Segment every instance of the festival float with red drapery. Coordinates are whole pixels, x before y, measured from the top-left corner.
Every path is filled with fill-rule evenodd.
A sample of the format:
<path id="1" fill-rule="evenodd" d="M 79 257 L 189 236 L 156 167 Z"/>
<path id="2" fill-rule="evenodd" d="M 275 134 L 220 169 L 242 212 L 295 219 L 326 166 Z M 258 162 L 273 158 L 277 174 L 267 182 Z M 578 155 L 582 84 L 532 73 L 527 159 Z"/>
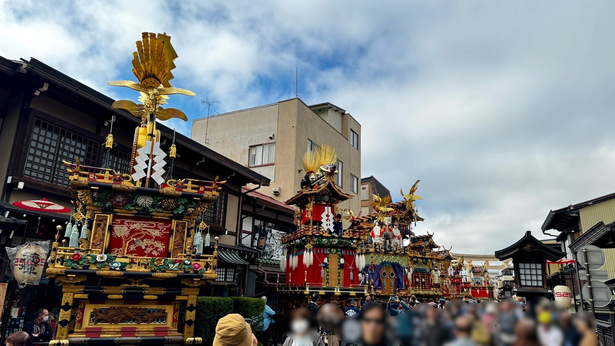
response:
<path id="1" fill-rule="evenodd" d="M 297 206 L 296 218 L 297 230 L 282 237 L 281 241 L 287 251 L 280 265 L 286 273 L 286 283 L 279 291 L 286 294 L 308 295 L 312 292 L 344 299 L 348 297 L 369 295 L 382 298 L 395 295 L 408 297 L 412 295 L 433 300 L 443 297 L 461 296 L 458 292 L 461 288 L 456 282 L 457 278 L 449 276 L 452 257 L 449 251 L 439 246 L 433 239 L 433 234 L 417 235 L 412 232 L 412 225 L 423 220 L 417 213 L 415 201 L 423 199 L 416 195 L 418 180 L 405 195 L 402 189 L 400 202 L 392 202 L 390 196 L 374 196 L 374 214 L 355 216 L 351 210 L 338 210 L 337 204 L 354 196 L 344 192 L 335 182 L 336 166 L 336 155 L 331 147 L 323 145 L 304 156 L 304 168 L 307 173 L 301 183 L 302 189 L 286 203 Z M 341 221 L 334 217 L 342 213 L 350 226 L 344 228 Z"/>
<path id="2" fill-rule="evenodd" d="M 53 244 L 47 274 L 62 285 L 62 302 L 57 332 L 50 344 L 106 344 L 120 343 L 139 344 L 144 340 L 158 344 L 200 344 L 203 340 L 194 337 L 196 301 L 200 286 L 217 278 L 217 236 L 213 243 L 208 234 L 202 233 L 206 228 L 204 212 L 218 197 L 223 182 L 218 180 L 170 179 L 176 153 L 174 141 L 166 152 L 161 146 L 160 131 L 156 129 L 157 122 L 175 118 L 188 119 L 179 109 L 161 107 L 171 94 L 194 95 L 191 91 L 171 86 L 173 61 L 177 56 L 166 34 L 143 33 L 132 62 L 133 72 L 138 81 L 116 81 L 109 84 L 130 88 L 140 93 L 139 104 L 126 100 L 115 101 L 111 107 L 124 110 L 141 119 L 141 124 L 135 130 L 129 172 L 118 172 L 108 167 L 114 140 L 111 130 L 105 142 L 106 156 L 103 167 L 93 167 L 74 162 L 65 162 L 75 202 L 75 211 L 65 231 L 59 232 Z M 167 167 L 167 155 L 171 164 Z"/>

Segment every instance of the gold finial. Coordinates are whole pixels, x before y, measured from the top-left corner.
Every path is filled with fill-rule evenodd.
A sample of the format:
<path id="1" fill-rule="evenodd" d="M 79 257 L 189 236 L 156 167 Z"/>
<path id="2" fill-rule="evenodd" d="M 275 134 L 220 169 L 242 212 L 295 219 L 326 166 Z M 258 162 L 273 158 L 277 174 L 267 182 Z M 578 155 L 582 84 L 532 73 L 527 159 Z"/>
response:
<path id="1" fill-rule="evenodd" d="M 170 146 L 169 153 L 169 157 L 172 158 L 176 158 L 177 152 L 176 146 L 177 145 L 173 144 Z"/>

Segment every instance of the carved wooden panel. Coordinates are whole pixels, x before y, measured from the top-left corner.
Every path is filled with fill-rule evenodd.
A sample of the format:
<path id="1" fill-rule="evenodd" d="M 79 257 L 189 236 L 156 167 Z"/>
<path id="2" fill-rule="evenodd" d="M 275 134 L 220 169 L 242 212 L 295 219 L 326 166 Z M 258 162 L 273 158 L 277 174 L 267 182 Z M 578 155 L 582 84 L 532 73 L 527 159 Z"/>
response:
<path id="1" fill-rule="evenodd" d="M 130 307 L 120 306 L 115 306 L 113 307 L 104 307 L 92 309 L 88 324 L 93 325 L 104 323 L 109 324 L 117 324 L 121 323 L 132 324 L 139 324 L 143 323 L 152 324 L 158 324 L 167 325 L 167 310 L 163 308 Z"/>
<path id="2" fill-rule="evenodd" d="M 107 236 L 108 230 L 109 225 L 110 227 L 112 217 L 111 215 L 97 214 L 94 219 L 92 226 L 90 241 L 90 249 L 102 252 L 105 246 L 105 240 Z"/>
<path id="3" fill-rule="evenodd" d="M 187 234 L 188 224 L 186 221 L 173 221 L 173 227 L 174 231 L 172 248 L 171 255 L 172 258 L 177 258 L 179 255 L 184 253 L 184 246 Z"/>
<path id="4" fill-rule="evenodd" d="M 184 244 L 184 249 L 186 254 L 192 254 L 192 247 L 193 239 L 195 231 L 196 223 L 194 220 L 190 220 L 187 225 L 186 236 Z"/>

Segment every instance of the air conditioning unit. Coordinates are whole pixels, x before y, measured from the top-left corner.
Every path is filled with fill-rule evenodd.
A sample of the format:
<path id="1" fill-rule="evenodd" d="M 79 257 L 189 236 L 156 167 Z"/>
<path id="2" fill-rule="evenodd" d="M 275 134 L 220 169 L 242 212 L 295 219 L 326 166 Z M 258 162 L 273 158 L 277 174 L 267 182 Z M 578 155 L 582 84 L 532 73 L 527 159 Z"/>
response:
<path id="1" fill-rule="evenodd" d="M 274 196 L 278 196 L 280 195 L 281 187 L 277 187 L 272 190 L 274 191 L 272 191 Z"/>

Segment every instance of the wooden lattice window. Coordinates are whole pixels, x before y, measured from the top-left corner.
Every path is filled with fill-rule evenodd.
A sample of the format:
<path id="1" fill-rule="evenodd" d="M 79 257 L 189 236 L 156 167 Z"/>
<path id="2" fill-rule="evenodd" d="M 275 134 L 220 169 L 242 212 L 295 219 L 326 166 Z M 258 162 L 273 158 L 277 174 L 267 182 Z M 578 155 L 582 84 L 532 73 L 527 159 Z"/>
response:
<path id="1" fill-rule="evenodd" d="M 109 168 L 119 173 L 130 173 L 130 166 L 131 154 L 114 148 L 110 152 L 108 160 L 108 166 L 104 168 Z"/>
<path id="2" fill-rule="evenodd" d="M 69 183 L 68 174 L 62 160 L 73 162 L 78 158 L 82 164 L 92 166 L 96 165 L 101 144 L 92 139 L 55 125 L 37 118 L 34 124 L 26 159 L 24 170 L 24 175 L 33 179 L 50 183 L 65 187 L 68 187 Z"/>
<path id="3" fill-rule="evenodd" d="M 225 281 L 225 268 L 218 267 L 217 269 L 216 267 L 216 272 L 217 276 L 216 281 Z"/>
<path id="4" fill-rule="evenodd" d="M 220 191 L 219 196 L 214 203 L 205 210 L 203 215 L 206 222 L 223 226 L 223 220 L 226 203 L 227 195 L 226 191 L 224 189 Z"/>

